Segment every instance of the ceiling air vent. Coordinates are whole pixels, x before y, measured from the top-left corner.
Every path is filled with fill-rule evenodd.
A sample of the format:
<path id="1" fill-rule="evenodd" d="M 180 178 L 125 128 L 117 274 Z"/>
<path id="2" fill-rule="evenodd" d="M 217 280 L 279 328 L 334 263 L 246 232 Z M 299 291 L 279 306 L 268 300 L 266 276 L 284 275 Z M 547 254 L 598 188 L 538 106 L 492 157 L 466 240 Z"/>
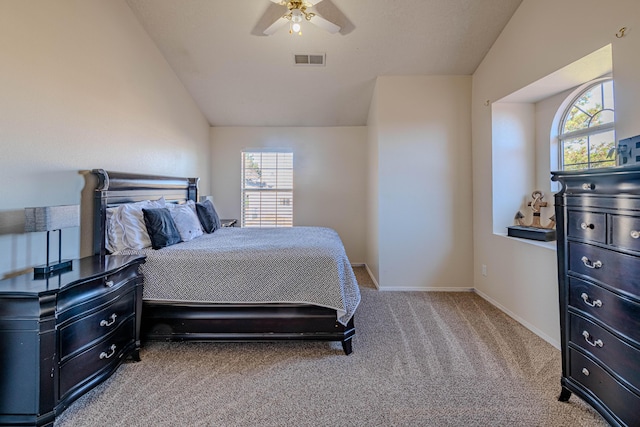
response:
<path id="1" fill-rule="evenodd" d="M 326 54 L 294 54 L 294 64 L 297 66 L 324 66 L 325 64 Z"/>

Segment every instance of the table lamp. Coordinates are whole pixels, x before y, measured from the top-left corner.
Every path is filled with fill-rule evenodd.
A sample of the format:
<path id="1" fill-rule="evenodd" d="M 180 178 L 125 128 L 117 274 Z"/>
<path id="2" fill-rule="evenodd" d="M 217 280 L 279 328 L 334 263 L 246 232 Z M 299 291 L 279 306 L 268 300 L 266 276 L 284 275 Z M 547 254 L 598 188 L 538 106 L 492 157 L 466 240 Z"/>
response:
<path id="1" fill-rule="evenodd" d="M 46 276 L 70 270 L 72 266 L 72 260 L 61 260 L 61 254 L 62 248 L 61 231 L 63 228 L 80 227 L 79 205 L 65 205 L 61 206 L 25 208 L 25 232 L 38 232 L 47 231 L 46 264 L 34 267 L 34 276 L 39 277 Z M 58 262 L 50 262 L 50 232 L 58 230 Z"/>

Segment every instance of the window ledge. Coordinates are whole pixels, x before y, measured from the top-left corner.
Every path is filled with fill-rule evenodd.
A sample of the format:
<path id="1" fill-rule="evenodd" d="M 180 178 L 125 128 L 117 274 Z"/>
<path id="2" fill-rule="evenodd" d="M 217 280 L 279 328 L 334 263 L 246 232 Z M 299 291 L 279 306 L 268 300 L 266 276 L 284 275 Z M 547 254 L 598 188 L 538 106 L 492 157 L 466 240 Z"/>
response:
<path id="1" fill-rule="evenodd" d="M 557 245 L 556 241 L 539 241 L 527 239 L 518 238 L 506 235 L 508 233 L 498 233 L 494 232 L 494 235 L 503 237 L 507 239 L 518 241 L 523 243 L 541 247 L 549 249 L 555 251 L 557 250 Z"/>

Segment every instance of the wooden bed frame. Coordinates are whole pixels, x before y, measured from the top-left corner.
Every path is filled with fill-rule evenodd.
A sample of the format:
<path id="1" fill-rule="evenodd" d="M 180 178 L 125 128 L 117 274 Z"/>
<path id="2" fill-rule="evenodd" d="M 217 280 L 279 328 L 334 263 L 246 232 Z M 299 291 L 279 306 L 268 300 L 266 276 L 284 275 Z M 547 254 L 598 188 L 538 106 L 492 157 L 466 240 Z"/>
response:
<path id="1" fill-rule="evenodd" d="M 240 341 L 305 340 L 340 341 L 346 355 L 352 352 L 351 340 L 355 332 L 353 317 L 346 326 L 338 323 L 336 310 L 307 304 L 274 303 L 264 304 L 241 304 L 158 302 L 143 301 L 142 320 L 142 338 L 148 340 Z M 198 201 L 198 178 L 182 178 L 110 172 L 100 169 L 95 169 L 91 172 L 99 177 L 94 195 L 93 254 L 105 254 L 106 209 L 111 206 L 163 197 L 169 202 Z"/>

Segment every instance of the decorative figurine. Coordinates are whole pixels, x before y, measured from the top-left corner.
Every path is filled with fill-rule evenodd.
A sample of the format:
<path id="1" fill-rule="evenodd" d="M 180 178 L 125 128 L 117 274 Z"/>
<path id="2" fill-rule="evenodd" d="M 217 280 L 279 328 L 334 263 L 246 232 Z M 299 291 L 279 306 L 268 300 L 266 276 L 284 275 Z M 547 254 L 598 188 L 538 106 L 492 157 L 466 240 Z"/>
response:
<path id="1" fill-rule="evenodd" d="M 514 218 L 516 225 L 508 227 L 508 236 L 537 240 L 546 241 L 555 240 L 555 215 L 549 218 L 550 222 L 546 225 L 542 225 L 540 220 L 541 208 L 548 206 L 547 202 L 543 201 L 544 195 L 541 191 L 536 190 L 531 194 L 532 200 L 526 205 L 530 206 L 533 212 L 533 218 L 531 224 L 526 224 L 524 220 L 526 216 L 520 211 L 517 212 Z"/>
<path id="2" fill-rule="evenodd" d="M 527 204 L 532 208 L 533 214 L 533 219 L 530 225 L 525 224 L 523 220 L 524 220 L 525 216 L 519 210 L 516 214 L 515 219 L 517 225 L 526 227 L 530 227 L 547 229 L 551 229 L 555 228 L 555 215 L 549 218 L 550 223 L 545 226 L 542 225 L 540 221 L 540 208 L 548 206 L 547 202 L 543 202 L 544 195 L 541 191 L 537 190 L 532 193 L 531 197 L 533 200 Z"/>

